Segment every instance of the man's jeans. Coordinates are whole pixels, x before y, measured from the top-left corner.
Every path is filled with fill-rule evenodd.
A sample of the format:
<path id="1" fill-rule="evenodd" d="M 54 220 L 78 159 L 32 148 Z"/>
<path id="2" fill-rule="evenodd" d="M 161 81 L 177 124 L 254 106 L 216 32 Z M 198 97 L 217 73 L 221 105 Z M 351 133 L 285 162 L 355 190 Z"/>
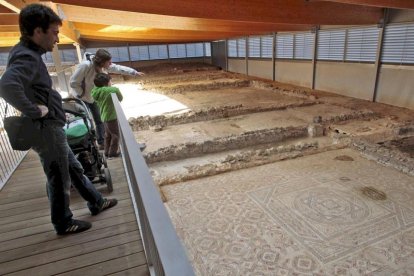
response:
<path id="1" fill-rule="evenodd" d="M 98 144 L 103 145 L 104 143 L 105 130 L 104 125 L 101 119 L 101 115 L 99 109 L 99 107 L 96 102 L 92 103 L 84 102 L 87 106 L 91 112 L 92 116 L 96 126 L 96 130 L 97 140 Z"/>
<path id="2" fill-rule="evenodd" d="M 34 146 L 33 149 L 39 154 L 42 165 L 47 178 L 47 188 L 51 209 L 51 219 L 54 226 L 57 231 L 65 229 L 71 221 L 73 215 L 69 207 L 70 199 L 70 191 L 71 183 L 76 188 L 81 196 L 88 202 L 88 206 L 90 210 L 94 210 L 99 209 L 103 201 L 102 195 L 96 189 L 89 179 L 84 175 L 82 166 L 74 155 L 67 142 L 67 139 L 63 129 L 54 121 L 49 122 L 45 121 L 42 133 L 43 140 L 41 144 Z"/>

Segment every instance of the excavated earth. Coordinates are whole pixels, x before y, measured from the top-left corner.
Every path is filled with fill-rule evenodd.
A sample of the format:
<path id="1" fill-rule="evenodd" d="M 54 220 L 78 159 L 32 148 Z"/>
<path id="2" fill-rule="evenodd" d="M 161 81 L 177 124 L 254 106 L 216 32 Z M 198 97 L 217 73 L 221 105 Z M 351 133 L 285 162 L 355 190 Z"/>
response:
<path id="1" fill-rule="evenodd" d="M 197 275 L 277 275 L 281 274 L 346 275 L 364 275 L 372 273 L 393 274 L 414 274 L 414 159 L 414 111 L 271 81 L 223 71 L 207 64 L 162 64 L 139 69 L 147 74 L 143 78 L 118 77 L 114 78 L 124 95 L 124 110 L 139 106 L 142 111 L 139 115 L 130 117 L 129 121 L 137 140 L 147 144 L 144 156 L 179 235 L 182 239 Z M 404 258 L 393 251 L 394 244 L 404 247 Z M 162 109 L 167 101 L 181 104 L 177 108 Z M 127 92 L 121 88 L 126 84 L 130 86 Z"/>

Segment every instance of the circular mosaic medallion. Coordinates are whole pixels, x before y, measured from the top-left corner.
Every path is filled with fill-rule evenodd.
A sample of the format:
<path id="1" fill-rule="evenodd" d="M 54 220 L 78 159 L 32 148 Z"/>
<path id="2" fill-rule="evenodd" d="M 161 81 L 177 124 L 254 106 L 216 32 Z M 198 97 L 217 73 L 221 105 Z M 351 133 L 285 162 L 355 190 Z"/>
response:
<path id="1" fill-rule="evenodd" d="M 301 213 L 302 216 L 320 223 L 333 224 L 350 224 L 361 223 L 365 218 L 369 216 L 370 211 L 367 205 L 358 197 L 339 190 L 316 188 L 311 190 L 305 191 L 298 195 L 294 200 L 294 205 L 297 211 Z"/>

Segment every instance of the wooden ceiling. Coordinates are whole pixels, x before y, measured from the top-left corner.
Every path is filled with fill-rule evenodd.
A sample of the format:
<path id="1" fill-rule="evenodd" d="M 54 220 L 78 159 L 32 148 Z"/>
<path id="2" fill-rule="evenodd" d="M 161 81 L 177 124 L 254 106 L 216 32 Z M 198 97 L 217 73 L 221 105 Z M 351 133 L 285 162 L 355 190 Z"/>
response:
<path id="1" fill-rule="evenodd" d="M 121 41 L 131 43 L 163 43 L 209 41 L 249 35 L 268 34 L 273 32 L 292 31 L 305 31 L 319 25 L 355 25 L 376 24 L 380 22 L 384 13 L 384 8 L 403 9 L 414 9 L 414 1 L 400 0 L 286 0 L 170 0 L 57 0 L 52 2 L 39 0 L 0 0 L 0 47 L 8 47 L 16 44 L 20 36 L 18 25 L 18 13 L 27 4 L 38 2 L 49 6 L 55 10 L 64 21 L 61 31 L 60 44 L 67 44 L 78 43 L 84 45 L 90 41 L 109 42 Z"/>

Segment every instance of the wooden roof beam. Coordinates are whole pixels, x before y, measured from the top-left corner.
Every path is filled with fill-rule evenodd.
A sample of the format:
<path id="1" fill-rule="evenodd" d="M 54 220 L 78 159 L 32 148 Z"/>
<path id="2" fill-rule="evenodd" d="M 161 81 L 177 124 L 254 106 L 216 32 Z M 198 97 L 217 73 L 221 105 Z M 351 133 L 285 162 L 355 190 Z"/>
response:
<path id="1" fill-rule="evenodd" d="M 174 16 L 157 15 L 133 12 L 119 11 L 113 11 L 97 8 L 92 8 L 62 4 L 59 6 L 69 21 L 76 22 L 80 22 L 96 24 L 115 25 L 162 29 L 205 31 L 245 32 L 248 33 L 259 30 L 267 31 L 282 30 L 296 31 L 305 30 L 310 30 L 313 25 L 305 24 L 298 25 L 287 24 L 269 23 L 247 22 L 211 19 L 189 18 Z"/>
<path id="2" fill-rule="evenodd" d="M 97 37 L 92 35 L 87 35 L 89 36 L 83 36 L 82 40 L 84 40 L 86 45 L 89 41 L 90 41 L 109 43 L 114 43 L 112 42 L 128 44 L 129 43 L 141 43 L 146 45 L 149 44 L 165 44 L 186 43 L 203 42 L 217 40 L 219 40 L 215 38 L 207 39 L 176 39 L 178 38 L 171 39 L 153 38 L 149 39 L 143 38 L 136 38 L 129 40 L 124 39 L 126 38 L 119 38 L 115 37 L 108 39 L 104 40 L 103 41 L 101 37 Z M 224 39 L 226 38 L 222 38 L 220 39 Z"/>
<path id="3" fill-rule="evenodd" d="M 0 25 L 0 31 L 1 33 L 6 32 L 20 32 L 19 27 L 20 26 L 14 25 Z"/>
<path id="4" fill-rule="evenodd" d="M 10 47 L 15 45 L 20 39 L 20 33 L 19 31 L 17 32 L 2 32 L 0 38 L 0 47 Z M 70 44 L 74 43 L 69 39 L 65 37 L 60 37 L 60 43 L 58 44 Z"/>
<path id="5" fill-rule="evenodd" d="M 0 14 L 0 25 L 19 25 L 18 20 L 19 16 L 18 14 L 22 8 L 29 4 L 33 3 L 37 3 L 40 1 L 30 0 L 7 0 L 9 1 L 0 0 L 0 3 L 8 8 L 13 10 L 16 14 Z M 43 1 L 42 4 L 48 6 L 54 10 L 62 19 L 62 25 L 60 29 L 60 34 L 73 41 L 79 43 L 79 34 L 73 28 L 72 24 L 65 19 L 63 14 L 59 11 L 57 6 L 53 3 L 48 1 Z"/>
<path id="6" fill-rule="evenodd" d="M 18 26 L 19 24 L 19 16 L 18 14 L 8 13 L 0 13 L 0 25 L 14 25 Z"/>
<path id="7" fill-rule="evenodd" d="M 198 18 L 215 19 L 237 21 L 260 22 L 292 24 L 333 25 L 347 25 L 370 24 L 378 23 L 383 14 L 382 9 L 374 7 L 363 7 L 340 3 L 335 3 L 323 1 L 285 0 L 244 0 L 234 1 L 212 0 L 208 1 L 202 0 L 142 0 L 138 1 L 124 0 L 111 1 L 93 0 L 55 0 L 56 3 L 74 5 L 88 7 L 98 7 L 111 10 L 126 11 L 152 14 Z"/>
<path id="8" fill-rule="evenodd" d="M 55 3 L 51 2 L 43 2 L 47 5 L 53 10 L 57 13 L 62 20 L 62 25 L 60 29 L 60 33 L 64 36 L 73 41 L 73 42 L 80 43 L 79 38 L 79 34 L 75 28 L 74 28 L 72 23 L 67 20 L 66 21 L 66 17 L 63 12 Z"/>
<path id="9" fill-rule="evenodd" d="M 134 38 L 139 37 L 146 38 L 144 37 L 153 38 L 175 38 L 173 37 L 189 39 L 190 38 L 217 37 L 226 37 L 246 35 L 245 32 L 215 32 L 191 31 L 175 30 L 157 29 L 129 30 L 122 26 L 109 26 L 93 24 L 76 23 L 76 27 L 80 30 L 83 36 L 88 36 L 93 35 L 97 37 L 113 37 Z M 265 32 L 255 32 L 258 33 L 256 34 Z"/>
<path id="10" fill-rule="evenodd" d="M 8 13 L 9 11 L 12 12 L 10 11 L 17 13 L 21 12 L 19 11 L 21 10 L 12 3 L 10 1 L 0 0 L 0 5 L 1 5 L 9 10 Z M 3 11 L 3 8 L 2 9 Z"/>
<path id="11" fill-rule="evenodd" d="M 414 9 L 414 1 L 406 0 L 318 0 L 320 1 L 324 1 L 342 3 L 358 5 L 367 6 L 386 8 L 403 9 Z"/>

